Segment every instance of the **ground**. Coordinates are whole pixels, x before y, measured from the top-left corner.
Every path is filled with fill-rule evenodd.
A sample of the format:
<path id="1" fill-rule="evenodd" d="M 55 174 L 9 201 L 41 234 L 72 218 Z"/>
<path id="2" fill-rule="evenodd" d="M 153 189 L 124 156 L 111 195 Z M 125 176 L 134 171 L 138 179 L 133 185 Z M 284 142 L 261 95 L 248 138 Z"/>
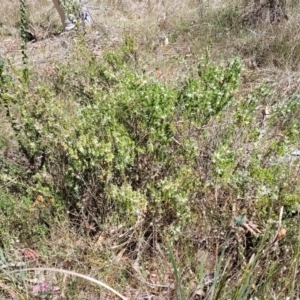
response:
<path id="1" fill-rule="evenodd" d="M 299 236 L 297 232 L 300 199 L 298 185 L 299 162 L 291 153 L 299 149 L 298 110 L 300 47 L 298 30 L 300 6 L 294 1 L 287 1 L 286 17 L 274 24 L 266 20 L 248 23 L 243 18 L 249 15 L 249 6 L 241 5 L 241 1 L 157 0 L 140 1 L 136 0 L 91 0 L 87 2 L 94 21 L 94 29 L 63 32 L 58 16 L 51 1 L 28 1 L 29 31 L 34 39 L 27 44 L 28 65 L 34 79 L 29 84 L 28 102 L 10 119 L 5 106 L 8 92 L 1 94 L 0 159 L 1 224 L 1 260 L 4 265 L 0 285 L 3 299 L 40 299 L 43 288 L 48 289 L 47 299 L 120 299 L 112 293 L 82 279 L 40 269 L 22 276 L 14 276 L 6 271 L 18 270 L 20 266 L 72 270 L 102 281 L 130 299 L 249 299 L 282 299 L 298 295 Z M 155 159 L 143 147 L 134 167 L 127 172 L 136 176 L 121 191 L 121 196 L 137 197 L 140 186 L 151 195 L 150 180 L 158 180 L 152 188 L 159 190 L 161 184 L 165 183 L 165 197 L 181 200 L 181 186 L 187 186 L 192 195 L 187 195 L 192 218 L 178 232 L 178 239 L 160 233 L 181 213 L 180 206 L 168 208 L 168 201 L 163 198 L 155 212 L 164 215 L 160 225 L 149 221 L 149 207 L 143 207 L 133 222 L 129 214 L 127 223 L 111 215 L 100 226 L 92 208 L 81 215 L 88 203 L 88 192 L 83 193 L 77 214 L 61 207 L 62 195 L 59 201 L 44 189 L 42 194 L 36 183 L 43 172 L 32 175 L 28 159 L 21 153 L 12 120 L 18 119 L 30 126 L 30 120 L 19 118 L 24 106 L 54 119 L 62 110 L 67 121 L 75 107 L 85 107 L 85 100 L 101 95 L 108 101 L 102 93 L 114 85 L 114 73 L 96 75 L 105 82 L 101 90 L 95 80 L 91 62 L 98 66 L 107 58 L 107 53 L 121 53 L 125 64 L 137 72 L 137 86 L 141 88 L 147 80 L 166 96 L 162 101 L 169 101 L 178 92 L 187 101 L 192 93 L 184 93 L 184 89 L 197 75 L 202 64 L 207 93 L 226 86 L 227 81 L 235 87 L 234 77 L 241 64 L 239 86 L 227 91 L 235 99 L 203 123 L 172 115 L 174 135 L 171 144 L 174 161 L 166 167 L 150 162 Z M 0 5 L 5 14 L 0 15 L 0 56 L 9 68 L 13 78 L 18 77 L 22 68 L 22 40 L 19 33 L 19 1 L 0 0 Z M 183 144 L 186 149 L 198 149 L 197 158 L 178 171 L 181 175 L 177 177 L 170 171 L 173 165 L 180 166 L 189 159 L 180 152 Z M 143 121 L 141 114 L 128 97 L 129 107 L 138 116 L 124 121 L 134 131 Z M 64 147 L 63 143 L 81 123 L 74 116 L 74 124 L 54 148 L 59 155 Z M 123 85 L 124 91 L 114 90 L 125 112 L 127 100 L 121 103 L 126 89 Z M 44 111 L 40 100 L 49 97 L 55 103 Z M 131 79 L 132 73 L 122 67 L 116 78 L 122 83 L 122 71 Z M 57 191 L 64 183 L 55 172 Z M 91 121 L 98 124 L 93 110 L 99 108 L 91 106 Z M 122 183 L 116 181 L 111 192 L 117 193 Z M 194 81 L 195 94 L 203 92 Z M 14 92 L 21 94 L 23 88 L 16 85 Z M 28 176 L 19 176 L 19 170 L 28 172 Z M 108 201 L 106 209 L 114 209 L 114 205 Z M 67 76 L 66 82 L 60 83 L 59 77 Z M 85 76 L 85 64 L 89 67 L 87 80 Z M 52 180 L 47 173 L 44 178 L 47 183 Z M 54 145 L 45 142 L 41 145 L 49 148 Z M 187 138 L 192 144 L 190 148 L 184 143 Z M 71 89 L 80 91 L 74 96 Z M 90 189 L 97 185 L 90 181 Z M 105 180 L 112 174 L 102 175 Z M 145 141 L 148 133 L 139 140 Z M 110 164 L 106 160 L 102 168 Z"/>

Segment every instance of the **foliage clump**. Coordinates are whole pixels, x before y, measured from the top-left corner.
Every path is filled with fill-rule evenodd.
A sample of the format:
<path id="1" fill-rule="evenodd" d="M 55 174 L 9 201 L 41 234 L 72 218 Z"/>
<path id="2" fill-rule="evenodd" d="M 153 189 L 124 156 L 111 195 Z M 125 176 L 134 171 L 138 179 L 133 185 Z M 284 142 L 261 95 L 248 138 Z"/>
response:
<path id="1" fill-rule="evenodd" d="M 3 68 L 1 74 L 2 81 L 1 99 L 15 133 L 20 149 L 27 161 L 33 191 L 49 196 L 54 195 L 62 200 L 66 208 L 85 217 L 93 216 L 100 220 L 112 216 L 122 222 L 129 219 L 133 222 L 143 211 L 160 226 L 166 223 L 175 227 L 191 217 L 191 213 L 193 188 L 201 186 L 195 171 L 195 162 L 198 154 L 196 142 L 193 137 L 183 139 L 180 132 L 182 122 L 193 121 L 195 126 L 206 125 L 210 119 L 217 117 L 232 100 L 239 81 L 241 65 L 237 59 L 230 62 L 228 66 L 220 67 L 215 66 L 207 59 L 200 63 L 198 69 L 198 76 L 188 78 L 181 88 L 172 88 L 152 77 L 147 77 L 126 64 L 118 54 L 108 53 L 104 61 L 97 61 L 93 55 L 86 55 L 84 63 L 61 65 L 52 83 L 39 80 L 33 85 L 29 82 L 25 90 L 20 78 L 11 79 Z"/>

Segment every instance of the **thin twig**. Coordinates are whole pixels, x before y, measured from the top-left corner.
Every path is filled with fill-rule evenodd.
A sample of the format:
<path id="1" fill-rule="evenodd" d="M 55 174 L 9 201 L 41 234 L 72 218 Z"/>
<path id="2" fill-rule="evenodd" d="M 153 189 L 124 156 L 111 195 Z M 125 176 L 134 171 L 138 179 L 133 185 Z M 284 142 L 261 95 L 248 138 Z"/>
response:
<path id="1" fill-rule="evenodd" d="M 27 268 L 19 270 L 8 272 L 6 273 L 16 273 L 22 271 L 41 271 L 58 272 L 60 273 L 72 275 L 77 277 L 85 279 L 89 281 L 97 284 L 105 288 L 113 293 L 123 300 L 128 300 L 128 298 L 122 295 L 118 292 L 109 286 L 104 283 L 89 276 L 85 275 L 72 271 L 61 269 L 51 268 L 47 268 L 42 267 L 38 268 Z"/>

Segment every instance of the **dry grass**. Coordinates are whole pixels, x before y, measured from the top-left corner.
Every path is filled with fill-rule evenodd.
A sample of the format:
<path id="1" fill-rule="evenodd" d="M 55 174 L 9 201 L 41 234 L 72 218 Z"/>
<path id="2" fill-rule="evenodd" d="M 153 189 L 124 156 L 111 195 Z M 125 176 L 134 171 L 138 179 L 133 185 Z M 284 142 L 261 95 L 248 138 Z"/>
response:
<path id="1" fill-rule="evenodd" d="M 299 91 L 300 39 L 299 27 L 300 21 L 299 5 L 294 1 L 289 2 L 288 19 L 276 25 L 262 25 L 255 28 L 235 23 L 235 18 L 243 10 L 236 10 L 237 5 L 241 1 L 203 0 L 149 0 L 145 1 L 129 0 L 89 0 L 88 4 L 95 22 L 94 31 L 85 35 L 84 39 L 90 49 L 100 57 L 107 50 L 117 49 L 127 37 L 134 42 L 133 59 L 146 74 L 152 74 L 172 85 L 178 78 L 183 79 L 208 48 L 212 59 L 222 63 L 227 57 L 240 56 L 245 64 L 242 86 L 238 93 L 243 96 L 254 89 L 256 85 L 264 82 L 270 85 L 272 92 L 262 105 L 273 107 L 280 99 Z M 176 286 L 171 263 L 164 249 L 152 244 L 154 238 L 144 239 L 145 234 L 138 225 L 126 232 L 119 228 L 111 226 L 104 228 L 100 235 L 87 237 L 90 229 L 81 224 L 75 231 L 67 220 L 61 220 L 51 226 L 52 231 L 46 240 L 37 241 L 33 248 L 38 249 L 40 257 L 35 266 L 41 264 L 58 268 L 72 269 L 95 278 L 99 278 L 132 299 L 176 299 Z M 221 191 L 219 195 L 216 183 L 215 194 L 203 192 L 207 198 L 201 199 L 195 209 L 199 215 L 199 219 L 186 233 L 186 240 L 179 241 L 177 251 L 174 255 L 179 264 L 189 299 L 201 299 L 201 293 L 210 286 L 211 277 L 220 256 L 221 249 L 224 244 L 226 232 L 230 226 L 218 223 L 218 214 L 228 214 L 228 219 L 234 216 L 235 200 L 230 198 L 230 189 Z M 50 76 L 55 62 L 68 60 L 72 51 L 80 42 L 77 35 L 73 33 L 55 35 L 60 20 L 50 1 L 28 0 L 31 24 L 40 39 L 35 43 L 30 43 L 28 53 L 31 65 L 39 70 L 40 76 Z M 19 21 L 19 4 L 17 0 L 11 1 L 0 0 L 0 8 L 7 13 L 0 15 L 0 55 L 18 67 L 21 63 L 20 42 L 16 27 Z M 73 299 L 114 299 L 111 295 L 92 286 L 87 286 L 86 282 L 52 277 L 60 283 L 62 300 L 66 292 Z M 198 143 L 202 148 L 218 145 L 220 128 L 224 128 L 229 124 L 215 122 L 207 130 L 205 144 Z M 269 245 L 271 260 L 277 257 L 278 261 L 284 261 L 284 247 Z M 237 282 L 242 276 L 237 266 L 242 258 L 236 258 L 238 262 L 230 272 L 231 277 L 228 284 Z M 243 243 L 248 243 L 242 232 L 235 232 L 234 243 L 228 251 Z M 199 289 L 201 265 L 200 261 L 204 261 L 204 285 Z M 237 139 L 235 148 L 245 147 L 246 141 Z M 1 124 L 1 129 L 5 128 L 6 136 L 10 133 L 7 125 Z M 225 259 L 227 265 L 234 264 L 229 255 Z M 75 286 L 82 291 L 78 294 L 72 294 Z M 298 267 L 291 263 L 295 277 Z M 270 130 L 269 137 L 275 136 L 274 132 Z M 12 247 L 25 247 L 16 243 Z M 277 234 L 274 230 L 271 234 L 272 238 Z M 253 208 L 242 207 L 252 212 Z M 195 247 L 186 247 L 191 242 Z M 213 214 L 206 208 L 213 208 Z M 278 295 L 279 291 L 269 291 Z M 143 236 L 142 242 L 137 238 Z M 230 111 L 228 117 L 235 112 Z M 235 257 L 239 255 L 235 249 Z"/>
<path id="2" fill-rule="evenodd" d="M 103 1 L 99 2 L 93 1 L 88 2 L 95 24 L 95 30 L 87 36 L 88 43 L 99 53 L 104 50 L 118 47 L 123 41 L 125 36 L 133 37 L 135 48 L 139 62 L 147 72 L 157 71 L 160 77 L 170 80 L 174 75 L 178 76 L 186 71 L 191 63 L 195 61 L 200 53 L 194 36 L 199 27 L 201 12 L 204 8 L 195 0 L 187 1 L 141 1 Z M 49 30 L 58 23 L 56 14 L 49 2 L 44 6 L 36 7 L 36 2 L 30 2 L 30 20 L 32 24 L 32 31 L 43 41 L 35 45 L 29 44 L 29 57 L 32 62 L 43 63 L 52 59 L 61 60 L 65 56 L 65 51 L 71 51 L 73 40 L 73 35 L 64 34 L 63 36 L 49 38 Z M 3 57 L 7 55 L 19 64 L 21 60 L 20 49 L 20 42 L 16 42 L 16 34 L 11 38 L 4 39 L 0 48 L 0 53 Z M 10 16 L 10 22 L 3 21 L 10 30 L 14 31 L 14 27 L 18 21 L 18 12 L 14 17 Z M 9 11 L 18 9 L 18 3 L 14 1 L 14 6 L 8 7 Z M 37 14 L 33 14 L 33 8 L 37 10 Z"/>
<path id="3" fill-rule="evenodd" d="M 20 21 L 19 10 L 20 12 L 20 5 L 18 0 L 7 1 L 5 0 L 0 0 L 1 10 L 3 12 L 0 17 L 0 25 L 1 23 L 0 32 L 0 40 L 4 39 L 7 36 L 11 36 L 15 39 L 19 34 L 17 28 Z M 46 28 L 50 26 L 49 25 L 54 23 L 57 24 L 59 19 L 53 6 L 52 1 L 42 0 L 43 1 L 33 0 L 28 0 L 27 3 L 30 17 L 30 21 L 31 21 L 34 27 L 42 26 Z"/>

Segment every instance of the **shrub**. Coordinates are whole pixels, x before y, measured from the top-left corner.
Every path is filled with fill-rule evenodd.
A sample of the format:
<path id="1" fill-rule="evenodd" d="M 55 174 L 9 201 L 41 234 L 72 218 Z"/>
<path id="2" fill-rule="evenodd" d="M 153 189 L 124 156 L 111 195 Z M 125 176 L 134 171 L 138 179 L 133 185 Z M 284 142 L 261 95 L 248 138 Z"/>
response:
<path id="1" fill-rule="evenodd" d="M 90 218 L 99 225 L 108 217 L 125 224 L 133 224 L 142 214 L 157 227 L 176 236 L 180 230 L 192 217 L 193 197 L 201 185 L 201 181 L 196 172 L 196 159 L 199 151 L 195 137 L 184 134 L 187 121 L 195 122 L 195 126 L 207 124 L 210 119 L 220 118 L 224 108 L 230 104 L 238 87 L 241 64 L 238 59 L 234 59 L 226 66 L 215 66 L 207 59 L 199 64 L 197 77 L 191 76 L 181 88 L 174 89 L 133 69 L 122 54 L 106 53 L 104 61 L 97 61 L 93 55 L 87 53 L 81 44 L 74 58 L 76 63 L 61 65 L 54 78 L 49 81 L 38 77 L 33 85 L 30 80 L 25 88 L 21 79 L 11 78 L 2 70 L 2 79 L 1 102 L 5 105 L 8 116 L 14 130 L 21 151 L 26 158 L 29 169 L 28 177 L 31 187 L 31 197 L 35 198 L 39 194 L 62 199 L 67 209 L 84 218 Z"/>
<path id="2" fill-rule="evenodd" d="M 230 103 L 239 84 L 239 80 L 241 71 L 241 63 L 237 58 L 229 62 L 228 66 L 216 66 L 211 63 L 208 58 L 202 60 L 198 67 L 198 77 L 190 77 L 185 84 L 181 92 L 180 92 L 178 104 L 180 111 L 188 120 L 195 121 L 200 125 L 205 125 L 211 117 L 215 117 L 222 112 L 226 105 Z"/>

